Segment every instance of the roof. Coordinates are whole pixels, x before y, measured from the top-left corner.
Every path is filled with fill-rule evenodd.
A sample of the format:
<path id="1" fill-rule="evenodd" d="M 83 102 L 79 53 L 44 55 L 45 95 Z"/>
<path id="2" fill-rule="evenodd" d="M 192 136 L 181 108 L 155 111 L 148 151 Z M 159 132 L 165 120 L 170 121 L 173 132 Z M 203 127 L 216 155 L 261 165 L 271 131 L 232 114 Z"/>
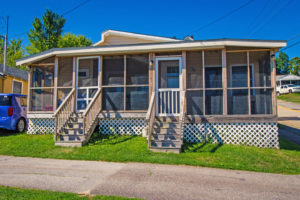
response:
<path id="1" fill-rule="evenodd" d="M 276 81 L 289 80 L 300 80 L 300 76 L 299 76 L 292 74 L 288 74 L 286 75 L 277 75 L 276 77 Z"/>
<path id="2" fill-rule="evenodd" d="M 282 40 L 261 40 L 239 39 L 227 39 L 226 38 L 222 39 L 202 40 L 188 41 L 166 42 L 158 43 L 134 44 L 121 45 L 99 46 L 82 47 L 62 48 L 55 48 L 36 54 L 17 60 L 16 65 L 26 65 L 49 57 L 59 55 L 57 56 L 92 55 L 101 55 L 115 53 L 133 53 L 150 52 L 157 51 L 155 52 L 172 51 L 195 50 L 214 48 L 223 48 L 226 46 L 246 47 L 269 48 L 280 48 L 286 46 L 286 41 Z"/>
<path id="3" fill-rule="evenodd" d="M 27 80 L 28 78 L 28 72 L 15 67 L 11 67 L 6 65 L 6 70 L 5 75 L 10 75 L 10 76 L 18 78 L 23 80 Z M 0 72 L 3 76 L 3 66 L 5 65 L 1 64 L 0 65 Z"/>
<path id="4" fill-rule="evenodd" d="M 112 35 L 117 36 L 130 38 L 137 39 L 148 40 L 154 42 L 173 42 L 180 41 L 182 40 L 171 38 L 158 36 L 143 34 L 129 32 L 113 30 L 108 29 L 108 30 L 105 31 L 101 33 L 101 40 L 92 45 L 93 46 L 98 46 L 105 42 L 105 38 L 108 36 Z"/>

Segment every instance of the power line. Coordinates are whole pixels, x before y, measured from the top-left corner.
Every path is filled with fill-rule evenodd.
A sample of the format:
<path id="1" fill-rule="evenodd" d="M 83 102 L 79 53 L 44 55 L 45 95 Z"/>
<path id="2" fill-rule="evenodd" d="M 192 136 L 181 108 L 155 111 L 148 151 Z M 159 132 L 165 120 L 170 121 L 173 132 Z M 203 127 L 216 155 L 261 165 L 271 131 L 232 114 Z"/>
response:
<path id="1" fill-rule="evenodd" d="M 61 15 L 66 15 L 74 11 L 84 5 L 90 1 L 91 0 L 86 0 L 84 1 L 78 5 L 68 10 Z"/>
<path id="2" fill-rule="evenodd" d="M 285 5 L 284 3 L 281 7 L 280 6 L 278 10 L 273 12 L 273 14 L 264 22 L 266 23 L 264 23 L 260 26 L 257 27 L 259 28 L 254 29 L 250 32 L 249 36 L 253 35 L 254 33 L 258 31 L 265 26 L 268 22 L 279 14 L 283 12 L 281 11 L 290 4 L 293 0 L 289 0 Z"/>
<path id="3" fill-rule="evenodd" d="M 284 48 L 285 49 L 282 49 L 279 51 L 278 52 L 284 51 L 299 44 L 300 44 L 300 41 L 297 42 L 289 46 Z"/>
<path id="4" fill-rule="evenodd" d="M 287 40 L 287 42 L 291 41 L 297 38 L 298 37 L 300 37 L 300 34 L 299 34 L 297 35 L 296 35 Z"/>
<path id="5" fill-rule="evenodd" d="M 270 1 L 271 0 L 267 0 L 260 12 L 259 12 L 257 16 L 256 14 L 256 16 L 249 26 L 250 28 L 253 27 L 254 23 L 255 25 L 255 21 L 257 21 L 257 20 L 261 15 L 266 8 Z"/>
<path id="6" fill-rule="evenodd" d="M 253 2 L 255 0 L 249 0 L 249 1 L 237 8 L 232 10 L 224 15 L 220 17 L 205 25 L 193 31 L 192 31 L 189 33 L 187 34 L 190 35 L 192 33 L 197 32 L 206 28 L 216 23 L 229 16 L 233 14 L 243 8 L 247 6 Z"/>

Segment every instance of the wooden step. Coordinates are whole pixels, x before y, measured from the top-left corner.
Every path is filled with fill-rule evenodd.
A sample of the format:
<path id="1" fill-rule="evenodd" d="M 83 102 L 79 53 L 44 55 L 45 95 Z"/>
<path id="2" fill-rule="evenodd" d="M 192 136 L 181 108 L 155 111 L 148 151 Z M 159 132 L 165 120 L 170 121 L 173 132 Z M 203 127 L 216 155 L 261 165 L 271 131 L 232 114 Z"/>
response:
<path id="1" fill-rule="evenodd" d="M 69 119 L 69 123 L 83 123 L 83 120 L 85 119 L 76 117 L 70 117 Z"/>
<path id="2" fill-rule="evenodd" d="M 83 118 L 83 113 L 73 113 L 72 112 L 71 117 Z"/>
<path id="3" fill-rule="evenodd" d="M 181 148 L 163 148 L 151 147 L 148 149 L 154 152 L 158 152 L 169 153 L 174 153 L 179 154 L 181 152 Z"/>
<path id="4" fill-rule="evenodd" d="M 78 141 L 56 141 L 55 144 L 55 146 L 70 147 L 82 147 L 83 143 L 84 142 Z"/>
<path id="5" fill-rule="evenodd" d="M 59 135 L 60 141 L 82 141 L 86 138 L 85 137 L 84 135 L 70 135 L 62 134 L 64 135 Z"/>
<path id="6" fill-rule="evenodd" d="M 175 128 L 154 128 L 153 131 L 154 134 L 180 134 L 179 131 L 181 129 Z"/>
<path id="7" fill-rule="evenodd" d="M 179 128 L 179 123 L 167 122 L 162 123 L 160 122 L 155 122 L 153 125 L 154 128 Z"/>
<path id="8" fill-rule="evenodd" d="M 66 125 L 66 128 L 70 128 L 81 129 L 83 128 L 83 123 L 79 123 L 75 122 L 71 123 L 72 122 L 68 122 Z"/>
<path id="9" fill-rule="evenodd" d="M 152 134 L 153 139 L 156 140 L 164 140 L 177 141 L 181 141 L 181 136 L 178 134 Z"/>
<path id="10" fill-rule="evenodd" d="M 182 142 L 183 141 L 177 141 L 161 140 L 151 140 L 151 147 L 162 148 L 181 148 Z"/>
<path id="11" fill-rule="evenodd" d="M 179 117 L 175 116 L 177 117 L 171 116 L 169 117 L 155 117 L 155 121 L 158 122 L 179 122 Z"/>
<path id="12" fill-rule="evenodd" d="M 71 135 L 83 135 L 83 129 L 71 128 L 66 127 L 62 129 L 62 134 Z"/>

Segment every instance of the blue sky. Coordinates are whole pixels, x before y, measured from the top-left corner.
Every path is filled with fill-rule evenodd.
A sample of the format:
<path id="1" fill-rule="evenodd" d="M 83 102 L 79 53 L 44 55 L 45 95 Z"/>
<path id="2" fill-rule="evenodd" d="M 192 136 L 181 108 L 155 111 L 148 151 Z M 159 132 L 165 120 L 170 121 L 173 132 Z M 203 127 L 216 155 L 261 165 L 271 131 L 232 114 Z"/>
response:
<path id="1" fill-rule="evenodd" d="M 222 1 L 218 0 L 180 1 L 169 1 L 159 0 L 145 1 L 137 0 L 117 1 L 89 0 L 87 3 L 65 16 L 66 20 L 64 32 L 72 32 L 76 34 L 81 34 L 86 36 L 94 42 L 100 40 L 101 32 L 107 29 L 111 29 L 162 36 L 182 38 L 190 33 L 197 40 L 206 39 L 229 38 L 268 39 L 288 40 L 294 36 L 300 34 L 300 0 L 253 0 L 246 6 L 229 16 L 199 31 L 194 31 L 248 2 L 250 0 L 234 0 Z M 31 28 L 34 17 L 41 17 L 47 8 L 57 13 L 61 14 L 83 2 L 85 0 L 16 0 L 14 1 L 0 0 L 0 18 L 7 15 L 10 17 L 9 24 L 9 38 L 20 38 L 24 39 L 24 45 L 28 45 L 28 40 L 25 33 Z M 286 50 L 290 57 L 300 56 L 300 44 Z M 0 34 L 6 33 L 3 23 L 0 19 Z M 299 37 L 287 43 L 290 45 L 300 41 Z"/>

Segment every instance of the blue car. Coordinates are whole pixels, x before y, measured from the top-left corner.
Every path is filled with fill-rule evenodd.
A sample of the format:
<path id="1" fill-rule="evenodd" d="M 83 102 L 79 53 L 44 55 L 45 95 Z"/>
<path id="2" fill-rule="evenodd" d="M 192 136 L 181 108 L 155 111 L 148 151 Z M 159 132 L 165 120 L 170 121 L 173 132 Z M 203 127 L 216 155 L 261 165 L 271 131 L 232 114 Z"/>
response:
<path id="1" fill-rule="evenodd" d="M 27 125 L 27 116 L 26 118 L 27 112 L 27 100 L 26 95 L 16 94 L 10 94 L 0 93 L 0 128 L 3 128 L 9 130 L 14 130 L 19 132 L 23 132 L 26 129 Z"/>

